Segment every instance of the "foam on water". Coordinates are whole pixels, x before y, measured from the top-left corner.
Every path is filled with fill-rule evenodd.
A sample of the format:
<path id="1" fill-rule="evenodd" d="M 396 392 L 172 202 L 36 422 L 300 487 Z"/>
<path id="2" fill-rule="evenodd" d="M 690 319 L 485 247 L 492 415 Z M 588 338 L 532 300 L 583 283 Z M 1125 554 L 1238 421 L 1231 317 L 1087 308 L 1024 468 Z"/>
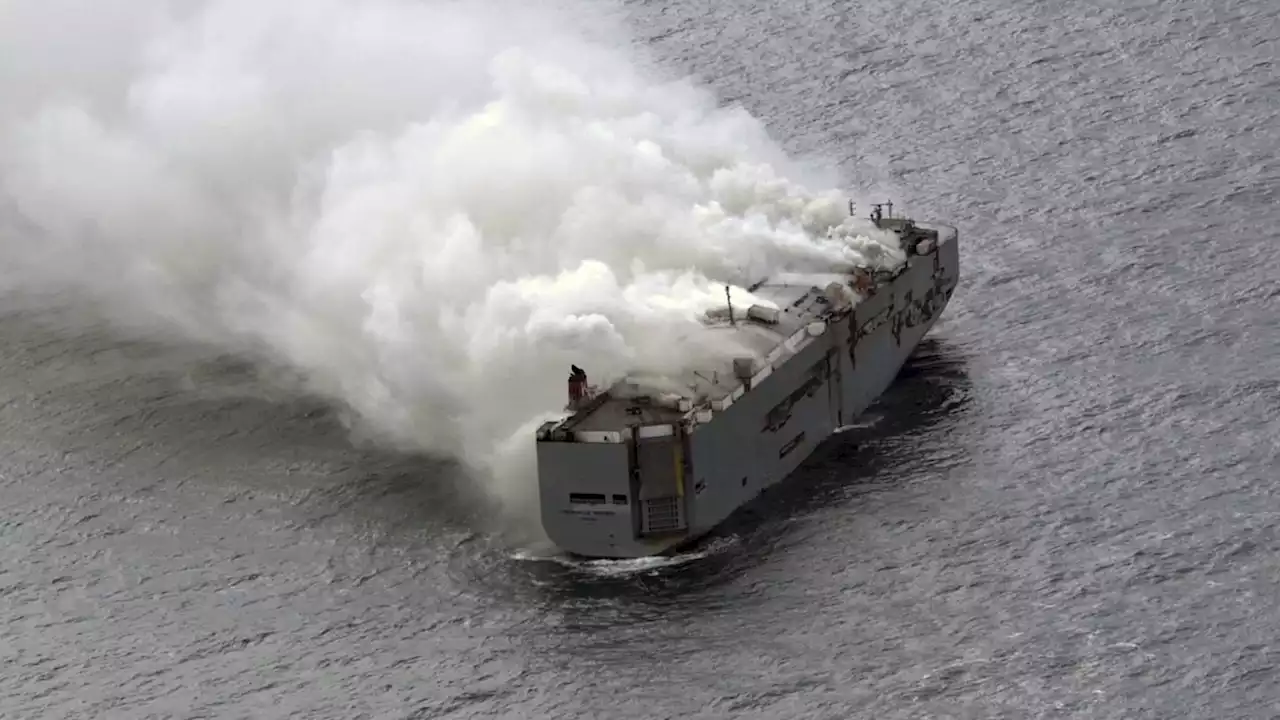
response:
<path id="1" fill-rule="evenodd" d="M 736 537 L 720 537 L 700 544 L 694 549 L 673 554 L 627 559 L 582 559 L 569 557 L 556 550 L 530 549 L 512 554 L 511 558 L 518 561 L 537 562 L 552 562 L 585 574 L 601 577 L 620 577 L 653 572 L 682 566 L 692 562 L 716 555 L 731 549 L 738 542 Z"/>

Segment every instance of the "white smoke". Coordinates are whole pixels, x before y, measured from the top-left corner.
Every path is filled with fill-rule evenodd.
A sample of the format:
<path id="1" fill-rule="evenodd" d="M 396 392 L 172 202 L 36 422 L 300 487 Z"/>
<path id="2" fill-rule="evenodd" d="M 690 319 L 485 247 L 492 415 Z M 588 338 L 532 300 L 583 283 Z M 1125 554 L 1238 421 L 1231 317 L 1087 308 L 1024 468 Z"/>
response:
<path id="1" fill-rule="evenodd" d="M 722 282 L 745 283 L 776 269 L 826 268 L 833 263 L 895 264 L 903 259 L 892 237 L 846 219 L 848 206 L 840 191 L 812 192 L 786 179 L 795 171 L 758 122 L 686 83 L 657 81 L 607 22 L 586 23 L 583 7 L 568 13 L 522 4 L 336 0 L 9 0 L 0 10 L 0 260 L 23 289 L 71 291 L 119 320 L 283 362 L 306 376 L 309 390 L 343 404 L 382 441 L 457 458 L 515 509 L 533 507 L 532 428 L 562 408 L 569 363 L 585 366 L 602 385 L 630 371 L 660 373 L 732 348 L 710 346 L 694 329 L 698 313 L 723 301 Z"/>

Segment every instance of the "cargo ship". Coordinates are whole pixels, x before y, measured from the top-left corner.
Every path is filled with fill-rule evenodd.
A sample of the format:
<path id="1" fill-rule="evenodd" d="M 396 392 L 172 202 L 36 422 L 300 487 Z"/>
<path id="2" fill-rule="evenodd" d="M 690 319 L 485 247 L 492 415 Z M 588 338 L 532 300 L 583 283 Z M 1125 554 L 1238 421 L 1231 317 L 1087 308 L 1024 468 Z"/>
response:
<path id="1" fill-rule="evenodd" d="M 756 351 L 749 356 L 725 358 L 721 366 L 692 369 L 677 384 L 688 392 L 658 392 L 631 378 L 624 378 L 604 389 L 591 386 L 587 370 L 573 365 L 568 378 L 567 417 L 538 427 L 536 451 L 541 520 L 548 538 L 568 555 L 617 559 L 661 555 L 689 545 L 712 530 L 764 490 L 786 479 L 829 435 L 850 424 L 889 387 L 912 352 L 944 311 L 959 281 L 958 231 L 954 227 L 893 216 L 891 204 L 874 205 L 869 219 L 878 229 L 895 233 L 907 259 L 892 269 L 862 267 L 823 274 L 789 275 L 761 279 L 748 289 L 755 303 L 737 309 L 728 295 L 725 308 L 706 313 L 706 332 L 735 333 L 741 344 Z"/>

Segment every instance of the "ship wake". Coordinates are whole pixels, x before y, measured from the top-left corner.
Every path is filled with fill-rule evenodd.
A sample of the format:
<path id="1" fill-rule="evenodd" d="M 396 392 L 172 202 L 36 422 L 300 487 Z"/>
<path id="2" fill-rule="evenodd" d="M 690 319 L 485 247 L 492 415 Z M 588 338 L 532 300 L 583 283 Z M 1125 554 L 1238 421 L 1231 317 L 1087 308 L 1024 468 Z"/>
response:
<path id="1" fill-rule="evenodd" d="M 659 573 L 722 554 L 731 550 L 738 544 L 736 536 L 725 536 L 706 541 L 686 551 L 669 554 L 627 559 L 587 559 L 570 556 L 558 551 L 527 550 L 515 553 L 510 557 L 516 561 L 554 563 L 581 574 L 603 578 L 616 578 Z"/>

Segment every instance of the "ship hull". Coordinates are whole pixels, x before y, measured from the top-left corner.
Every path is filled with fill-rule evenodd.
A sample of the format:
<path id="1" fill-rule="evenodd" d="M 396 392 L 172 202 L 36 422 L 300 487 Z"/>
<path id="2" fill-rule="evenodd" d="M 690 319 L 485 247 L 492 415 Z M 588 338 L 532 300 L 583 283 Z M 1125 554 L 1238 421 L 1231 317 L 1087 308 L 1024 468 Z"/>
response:
<path id="1" fill-rule="evenodd" d="M 539 443 L 538 460 L 542 522 L 548 537 L 568 554 L 599 558 L 633 558 L 669 553 L 706 535 L 765 490 L 785 480 L 833 433 L 852 422 L 883 394 L 946 307 L 959 281 L 958 239 L 953 230 L 928 253 L 912 257 L 904 271 L 778 367 L 764 381 L 709 421 L 665 445 L 623 444 Z M 646 514 L 655 500 L 645 497 L 646 486 L 675 488 L 663 496 L 682 527 L 669 533 L 645 533 Z M 582 497 L 604 499 L 583 505 Z"/>

